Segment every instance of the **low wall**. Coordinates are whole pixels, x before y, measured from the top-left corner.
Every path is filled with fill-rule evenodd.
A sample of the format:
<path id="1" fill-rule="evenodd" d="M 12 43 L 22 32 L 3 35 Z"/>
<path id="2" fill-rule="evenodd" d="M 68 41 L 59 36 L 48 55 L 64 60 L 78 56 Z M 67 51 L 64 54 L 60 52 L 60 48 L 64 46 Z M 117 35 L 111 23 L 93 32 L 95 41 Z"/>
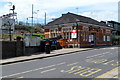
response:
<path id="1" fill-rule="evenodd" d="M 11 41 L 1 41 L 2 45 L 2 55 L 1 53 L 2 57 L 2 58 L 6 58 L 15 57 L 16 55 L 16 42 L 14 41 L 9 42 Z"/>
<path id="2" fill-rule="evenodd" d="M 25 51 L 24 55 L 34 54 L 35 53 L 40 52 L 40 46 L 32 46 L 28 47 L 25 47 Z"/>
<path id="3" fill-rule="evenodd" d="M 40 52 L 40 46 L 36 47 L 37 46 L 31 47 L 25 47 L 23 41 L 0 41 L 1 46 L 0 47 L 0 51 L 1 51 L 0 55 L 0 59 L 10 58 L 15 57 L 22 56 L 30 54 L 34 54 L 35 53 Z"/>

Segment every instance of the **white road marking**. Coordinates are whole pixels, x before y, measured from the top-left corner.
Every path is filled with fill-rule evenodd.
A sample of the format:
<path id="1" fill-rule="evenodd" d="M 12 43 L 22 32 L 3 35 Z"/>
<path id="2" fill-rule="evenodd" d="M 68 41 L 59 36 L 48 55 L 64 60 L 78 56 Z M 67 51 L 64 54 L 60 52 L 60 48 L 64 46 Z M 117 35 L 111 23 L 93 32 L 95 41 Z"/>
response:
<path id="1" fill-rule="evenodd" d="M 104 53 L 91 56 L 86 57 L 89 58 L 99 56 L 104 54 L 108 54 L 110 52 L 106 52 Z"/>
<path id="2" fill-rule="evenodd" d="M 44 73 L 56 70 L 56 68 L 52 68 L 52 69 L 45 70 L 41 72 L 41 74 Z"/>
<path id="3" fill-rule="evenodd" d="M 31 72 L 39 70 L 48 68 L 56 66 L 65 64 L 67 62 L 63 62 L 63 63 L 56 64 L 44 67 L 31 70 L 22 72 L 9 75 L 5 76 L 2 76 L 2 78 L 7 78 L 13 76 L 19 75 Z"/>

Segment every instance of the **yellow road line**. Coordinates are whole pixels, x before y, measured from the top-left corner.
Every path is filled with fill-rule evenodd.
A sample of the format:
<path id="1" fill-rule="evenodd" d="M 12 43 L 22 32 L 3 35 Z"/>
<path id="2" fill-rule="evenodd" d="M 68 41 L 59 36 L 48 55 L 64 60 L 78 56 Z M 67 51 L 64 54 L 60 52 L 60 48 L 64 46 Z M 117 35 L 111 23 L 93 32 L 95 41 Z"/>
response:
<path id="1" fill-rule="evenodd" d="M 114 62 L 114 60 L 110 60 L 112 61 L 109 61 L 105 63 L 102 63 L 105 65 L 109 63 Z"/>
<path id="2" fill-rule="evenodd" d="M 56 68 L 52 68 L 52 69 L 45 70 L 40 73 L 43 73 L 51 71 L 56 70 Z"/>
<path id="3" fill-rule="evenodd" d="M 71 66 L 79 63 L 80 62 L 77 62 L 69 64 L 66 66 Z"/>
<path id="4" fill-rule="evenodd" d="M 113 69 L 97 77 L 95 78 L 106 78 L 104 77 L 108 75 L 114 71 L 118 70 L 119 68 L 120 70 L 120 67 L 117 67 Z"/>

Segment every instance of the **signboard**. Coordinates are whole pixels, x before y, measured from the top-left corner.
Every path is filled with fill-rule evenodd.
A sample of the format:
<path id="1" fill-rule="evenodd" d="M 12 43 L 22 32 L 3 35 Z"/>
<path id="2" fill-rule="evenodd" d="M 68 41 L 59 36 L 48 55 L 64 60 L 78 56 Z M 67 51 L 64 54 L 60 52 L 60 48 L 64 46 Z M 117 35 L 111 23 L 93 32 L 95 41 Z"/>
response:
<path id="1" fill-rule="evenodd" d="M 77 38 L 77 30 L 76 29 L 72 29 L 72 32 L 71 37 L 73 38 Z"/>
<path id="2" fill-rule="evenodd" d="M 15 20 L 14 19 L 6 18 L 0 18 L 0 32 L 3 33 L 9 33 L 10 30 L 12 34 L 13 33 L 14 33 L 15 26 L 14 28 L 15 24 Z"/>

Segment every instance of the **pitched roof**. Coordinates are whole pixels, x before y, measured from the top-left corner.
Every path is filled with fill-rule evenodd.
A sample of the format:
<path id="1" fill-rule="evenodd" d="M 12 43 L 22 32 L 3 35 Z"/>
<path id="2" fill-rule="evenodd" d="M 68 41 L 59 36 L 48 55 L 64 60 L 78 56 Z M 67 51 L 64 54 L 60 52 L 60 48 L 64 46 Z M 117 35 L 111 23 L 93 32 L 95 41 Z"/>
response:
<path id="1" fill-rule="evenodd" d="M 80 15 L 75 14 L 67 12 L 69 13 L 65 14 L 61 14 L 63 15 L 59 18 L 58 18 L 53 21 L 49 22 L 46 26 L 52 26 L 62 24 L 72 23 L 76 23 L 77 21 L 85 23 L 93 24 L 97 25 L 106 26 L 106 25 L 100 22 L 98 22 L 98 21 L 91 18 Z"/>

